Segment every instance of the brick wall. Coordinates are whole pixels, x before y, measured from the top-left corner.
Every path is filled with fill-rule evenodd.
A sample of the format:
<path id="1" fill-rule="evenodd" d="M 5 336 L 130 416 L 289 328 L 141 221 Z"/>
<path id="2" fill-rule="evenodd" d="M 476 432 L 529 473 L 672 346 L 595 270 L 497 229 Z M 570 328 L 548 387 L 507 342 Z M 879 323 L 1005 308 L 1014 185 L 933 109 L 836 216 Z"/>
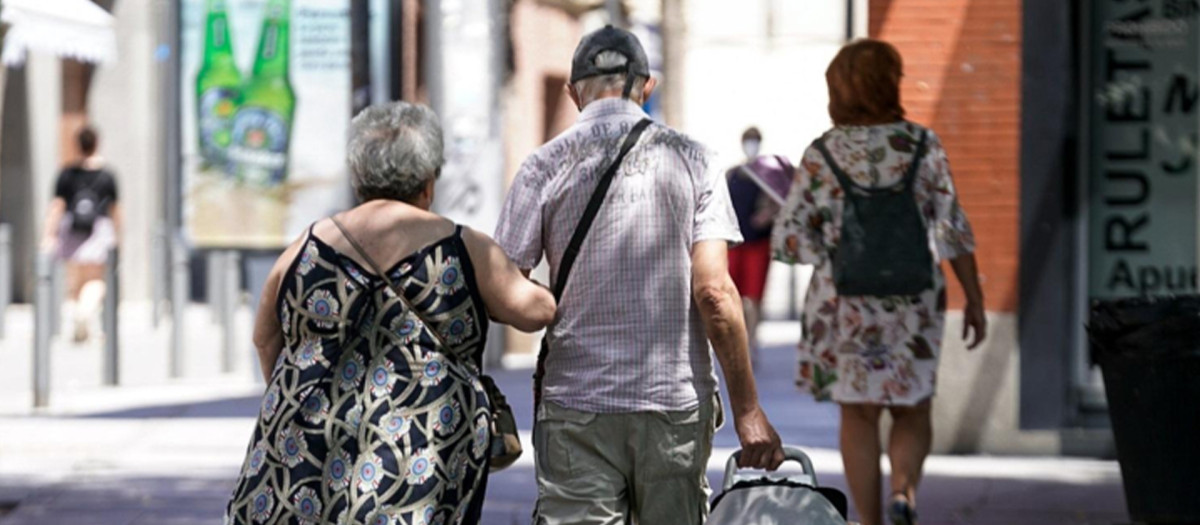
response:
<path id="1" fill-rule="evenodd" d="M 894 43 L 905 59 L 905 71 L 901 94 L 910 119 L 932 127 L 944 140 L 963 205 L 973 225 L 979 245 L 977 252 L 988 310 L 1010 312 L 1016 309 L 1018 296 L 1019 130 L 1021 31 L 1021 0 L 870 0 L 869 35 Z M 962 306 L 962 293 L 956 282 L 951 285 L 951 306 Z"/>

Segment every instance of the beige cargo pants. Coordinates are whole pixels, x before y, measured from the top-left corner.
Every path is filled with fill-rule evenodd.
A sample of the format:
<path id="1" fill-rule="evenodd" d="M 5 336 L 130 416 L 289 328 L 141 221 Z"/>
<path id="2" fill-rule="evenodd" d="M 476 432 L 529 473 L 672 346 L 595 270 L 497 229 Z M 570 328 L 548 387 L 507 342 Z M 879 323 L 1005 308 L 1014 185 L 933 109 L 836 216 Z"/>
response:
<path id="1" fill-rule="evenodd" d="M 676 525 L 703 524 L 708 515 L 710 490 L 705 470 L 711 453 L 712 439 L 720 418 L 719 400 L 709 399 L 694 410 L 677 412 L 651 412 L 600 414 L 576 411 L 545 401 L 539 408 L 534 438 L 535 459 L 539 496 L 533 519 L 534 525 Z"/>

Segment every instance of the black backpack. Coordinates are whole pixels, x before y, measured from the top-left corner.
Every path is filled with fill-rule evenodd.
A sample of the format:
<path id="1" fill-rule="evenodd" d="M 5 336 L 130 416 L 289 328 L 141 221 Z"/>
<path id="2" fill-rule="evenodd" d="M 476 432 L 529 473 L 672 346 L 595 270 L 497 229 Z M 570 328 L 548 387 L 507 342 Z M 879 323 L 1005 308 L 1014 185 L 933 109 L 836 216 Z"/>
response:
<path id="1" fill-rule="evenodd" d="M 71 214 L 71 231 L 86 235 L 91 235 L 98 218 L 103 214 L 108 204 L 96 189 L 105 173 L 97 172 L 93 177 L 89 184 L 76 189 L 68 205 L 67 211 Z M 76 176 L 82 175 L 81 171 L 76 171 Z"/>
<path id="2" fill-rule="evenodd" d="M 838 294 L 845 296 L 908 296 L 917 295 L 933 287 L 933 258 L 929 245 L 927 229 L 914 195 L 914 186 L 926 148 L 927 132 L 923 130 L 908 171 L 900 183 L 884 188 L 869 188 L 858 185 L 837 165 L 821 138 L 814 142 L 838 180 L 844 194 L 840 243 L 832 258 L 834 279 Z"/>

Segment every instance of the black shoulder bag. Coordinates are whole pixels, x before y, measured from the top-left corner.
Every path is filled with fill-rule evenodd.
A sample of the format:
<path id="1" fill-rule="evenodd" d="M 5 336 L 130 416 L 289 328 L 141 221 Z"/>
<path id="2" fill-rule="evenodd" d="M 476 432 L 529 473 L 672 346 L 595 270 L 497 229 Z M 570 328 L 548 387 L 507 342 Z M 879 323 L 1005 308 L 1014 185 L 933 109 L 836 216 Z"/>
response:
<path id="1" fill-rule="evenodd" d="M 581 246 L 605 199 L 616 173 L 627 155 L 637 142 L 645 129 L 653 122 L 649 119 L 641 119 L 627 134 L 616 157 L 600 178 L 568 245 L 562 259 L 552 291 L 556 301 L 561 301 L 570 272 L 580 252 Z M 534 377 L 534 398 L 535 422 L 537 410 L 541 403 L 543 380 L 545 373 L 545 363 L 548 352 L 548 342 L 544 337 L 539 352 Z"/>

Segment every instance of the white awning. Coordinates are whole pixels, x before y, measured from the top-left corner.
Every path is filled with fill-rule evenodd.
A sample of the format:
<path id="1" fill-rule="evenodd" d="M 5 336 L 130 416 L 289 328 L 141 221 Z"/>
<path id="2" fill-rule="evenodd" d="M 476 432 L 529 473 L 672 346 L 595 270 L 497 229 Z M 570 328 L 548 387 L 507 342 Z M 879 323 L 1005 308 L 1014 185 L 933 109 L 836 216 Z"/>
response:
<path id="1" fill-rule="evenodd" d="M 3 0 L 0 4 L 0 21 L 9 26 L 4 38 L 1 60 L 7 66 L 22 65 L 28 51 L 43 52 L 61 57 L 96 63 L 106 63 L 114 61 L 117 56 L 117 46 L 112 15 L 89 0 Z"/>

